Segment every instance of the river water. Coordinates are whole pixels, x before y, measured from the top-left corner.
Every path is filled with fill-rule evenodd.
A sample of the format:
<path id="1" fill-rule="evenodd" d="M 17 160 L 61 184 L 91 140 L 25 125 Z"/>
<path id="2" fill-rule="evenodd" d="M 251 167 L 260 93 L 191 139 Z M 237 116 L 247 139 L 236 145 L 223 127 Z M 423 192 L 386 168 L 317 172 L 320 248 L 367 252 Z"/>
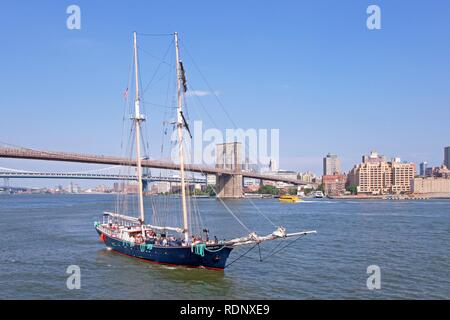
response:
<path id="1" fill-rule="evenodd" d="M 270 233 L 274 227 L 257 211 L 259 210 L 277 225 L 284 225 L 290 231 L 317 230 L 317 234 L 302 238 L 271 257 L 266 258 L 275 244 L 269 243 L 262 247 L 262 263 L 257 248 L 238 260 L 223 272 L 148 264 L 107 250 L 99 240 L 92 223 L 106 210 L 114 210 L 114 195 L 0 195 L 0 227 L 2 242 L 0 258 L 0 299 L 45 299 L 436 299 L 450 299 L 450 200 L 388 201 L 309 200 L 298 204 L 282 204 L 273 199 L 227 201 L 227 205 L 245 225 L 261 234 Z M 248 233 L 227 211 L 219 201 L 214 199 L 198 199 L 198 204 L 208 227 L 219 236 L 244 235 Z M 81 290 L 69 290 L 66 285 L 68 265 L 79 265 L 81 273 Z M 366 269 L 371 265 L 379 266 L 381 275 L 381 289 L 369 290 L 366 284 L 369 275 Z M 238 258 L 248 249 L 235 249 L 230 256 L 229 262 Z"/>

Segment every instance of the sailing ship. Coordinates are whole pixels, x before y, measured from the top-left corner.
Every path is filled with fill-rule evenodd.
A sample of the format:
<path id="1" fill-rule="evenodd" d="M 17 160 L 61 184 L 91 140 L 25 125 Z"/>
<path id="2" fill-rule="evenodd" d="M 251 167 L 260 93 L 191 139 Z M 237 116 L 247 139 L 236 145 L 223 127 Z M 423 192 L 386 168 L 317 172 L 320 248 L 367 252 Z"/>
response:
<path id="1" fill-rule="evenodd" d="M 183 114 L 182 91 L 186 91 L 184 68 L 180 59 L 178 33 L 173 34 L 175 49 L 175 63 L 177 83 L 177 116 L 175 124 L 178 139 L 179 165 L 179 170 L 181 182 L 181 197 L 179 197 L 183 226 L 175 226 L 157 225 L 148 223 L 145 216 L 143 185 L 143 175 L 141 145 L 141 125 L 145 120 L 145 116 L 141 114 L 140 101 L 139 75 L 137 35 L 134 31 L 133 36 L 133 54 L 135 91 L 134 104 L 134 114 L 132 118 L 135 136 L 135 146 L 136 170 L 139 218 L 119 212 L 105 212 L 101 221 L 95 221 L 95 228 L 107 248 L 125 255 L 155 263 L 222 270 L 227 266 L 227 259 L 234 248 L 241 246 L 258 245 L 263 242 L 304 236 L 316 231 L 304 231 L 292 233 L 288 233 L 284 227 L 280 226 L 270 234 L 261 237 L 255 232 L 236 238 L 226 240 L 210 239 L 206 228 L 202 235 L 190 235 L 190 220 L 187 202 L 188 197 L 183 145 L 184 131 L 187 127 L 186 119 Z M 180 213 L 170 212 L 175 215 Z"/>

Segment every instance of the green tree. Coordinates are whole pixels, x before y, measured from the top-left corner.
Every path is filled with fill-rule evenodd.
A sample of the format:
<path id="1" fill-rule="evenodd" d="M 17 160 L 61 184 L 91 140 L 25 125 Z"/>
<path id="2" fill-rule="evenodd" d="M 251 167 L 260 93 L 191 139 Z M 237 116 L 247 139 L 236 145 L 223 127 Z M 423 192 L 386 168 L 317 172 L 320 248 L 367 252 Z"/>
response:
<path id="1" fill-rule="evenodd" d="M 351 194 L 356 195 L 357 193 L 357 186 L 353 184 L 349 185 L 346 188 L 347 191 L 351 192 Z"/>
<path id="2" fill-rule="evenodd" d="M 259 189 L 258 193 L 263 194 L 279 195 L 279 191 L 275 186 L 265 185 Z"/>
<path id="3" fill-rule="evenodd" d="M 210 196 L 216 196 L 216 193 L 213 186 L 212 185 L 208 185 L 206 188 L 205 193 L 209 195 Z"/>

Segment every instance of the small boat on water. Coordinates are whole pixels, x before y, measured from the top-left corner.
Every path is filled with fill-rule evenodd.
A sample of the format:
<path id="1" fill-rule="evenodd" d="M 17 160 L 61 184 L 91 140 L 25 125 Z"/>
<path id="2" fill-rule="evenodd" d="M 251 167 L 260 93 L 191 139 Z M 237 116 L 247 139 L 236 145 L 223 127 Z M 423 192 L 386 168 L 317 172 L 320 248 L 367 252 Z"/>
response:
<path id="1" fill-rule="evenodd" d="M 223 270 L 227 266 L 226 261 L 233 249 L 240 246 L 253 246 L 248 251 L 266 241 L 279 240 L 290 238 L 300 238 L 316 231 L 304 231 L 288 233 L 283 226 L 276 226 L 268 217 L 264 216 L 272 225 L 275 229 L 272 233 L 262 236 L 246 226 L 231 210 L 225 203 L 221 201 L 227 210 L 249 233 L 245 235 L 229 239 L 218 240 L 216 236 L 210 237 L 209 232 L 200 218 L 197 204 L 190 205 L 193 197 L 189 197 L 189 183 L 185 176 L 186 171 L 184 150 L 185 131 L 189 132 L 188 119 L 183 113 L 182 108 L 186 106 L 186 98 L 187 84 L 183 65 L 179 57 L 178 33 L 172 34 L 174 38 L 175 58 L 174 64 L 165 63 L 170 66 L 175 66 L 176 86 L 176 106 L 172 108 L 176 114 L 173 129 L 177 136 L 178 146 L 179 165 L 177 169 L 180 173 L 180 191 L 181 195 L 172 200 L 180 204 L 175 208 L 171 207 L 157 208 L 156 197 L 149 198 L 152 203 L 151 220 L 145 216 L 143 185 L 143 170 L 141 148 L 145 150 L 145 146 L 142 142 L 143 136 L 141 127 L 147 118 L 141 112 L 141 97 L 138 58 L 137 33 L 133 34 L 133 55 L 135 91 L 133 115 L 131 117 L 132 123 L 129 140 L 135 144 L 128 151 L 135 149 L 134 158 L 133 169 L 136 173 L 137 187 L 135 192 L 136 196 L 127 198 L 123 194 L 124 200 L 117 199 L 116 212 L 105 212 L 101 220 L 94 223 L 95 228 L 107 248 L 128 256 L 156 263 Z M 137 217 L 131 215 L 126 212 L 127 208 L 137 211 Z M 299 202 L 297 197 L 289 197 L 289 202 Z"/>
<path id="2" fill-rule="evenodd" d="M 316 198 L 324 198 L 325 196 L 322 191 L 315 191 L 313 195 L 315 199 Z"/>
<path id="3" fill-rule="evenodd" d="M 279 199 L 280 202 L 289 203 L 298 203 L 302 201 L 299 197 L 292 195 L 281 195 Z"/>

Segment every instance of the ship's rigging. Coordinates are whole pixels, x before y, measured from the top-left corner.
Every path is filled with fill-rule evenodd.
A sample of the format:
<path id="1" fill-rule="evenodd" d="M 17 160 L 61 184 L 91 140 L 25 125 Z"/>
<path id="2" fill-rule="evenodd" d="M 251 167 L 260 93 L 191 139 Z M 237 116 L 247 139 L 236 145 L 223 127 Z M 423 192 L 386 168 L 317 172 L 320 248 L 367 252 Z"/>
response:
<path id="1" fill-rule="evenodd" d="M 245 224 L 232 207 L 218 197 L 225 210 L 247 231 L 247 236 L 234 236 L 227 240 L 211 239 L 209 229 L 201 215 L 198 203 L 187 183 L 187 175 L 194 175 L 185 171 L 185 161 L 189 159 L 191 132 L 189 126 L 189 112 L 187 94 L 191 87 L 187 80 L 185 68 L 180 58 L 180 43 L 177 32 L 169 36 L 173 38 L 146 86 L 141 85 L 142 66 L 139 59 L 140 53 L 148 55 L 154 59 L 158 59 L 156 55 L 138 46 L 137 33 L 133 33 L 133 58 L 125 98 L 125 103 L 132 122 L 127 139 L 127 143 L 121 142 L 124 155 L 130 159 L 137 158 L 136 168 L 124 168 L 129 171 L 121 174 L 129 174 L 136 169 L 137 183 L 133 190 L 125 190 L 131 187 L 123 183 L 118 185 L 119 192 L 114 213 L 106 212 L 102 222 L 96 223 L 96 228 L 108 247 L 132 256 L 164 263 L 209 267 L 222 269 L 226 266 L 225 262 L 233 248 L 248 245 L 252 246 L 248 252 L 258 245 L 260 260 L 262 260 L 260 244 L 268 241 L 292 238 L 296 240 L 315 231 L 307 231 L 287 233 L 285 228 L 277 225 L 266 215 L 262 213 L 251 199 L 247 199 L 255 210 L 250 211 L 262 216 L 276 230 L 264 236 L 259 235 Z M 151 157 L 149 143 L 143 143 L 149 135 L 146 118 L 143 114 L 147 114 L 146 105 L 151 106 L 150 120 L 158 108 L 164 108 L 160 157 L 163 158 L 168 150 L 163 147 L 167 143 L 171 145 L 170 151 L 176 150 L 180 178 L 179 195 L 157 196 L 149 197 L 151 209 L 145 207 L 143 175 L 149 173 L 144 171 L 141 165 L 142 159 Z M 163 79 L 167 80 L 167 93 L 159 96 L 164 102 L 151 102 L 143 97 L 150 89 L 154 90 Z M 229 120 L 235 128 L 236 125 L 196 64 L 191 57 L 193 63 Z M 134 100 L 129 99 L 128 89 L 134 87 Z M 200 107 L 205 111 L 210 119 L 214 119 L 201 102 Z M 170 127 L 177 139 L 170 139 L 169 131 Z M 173 47 L 175 50 L 173 59 L 168 58 Z M 153 36 L 160 37 L 165 35 L 140 34 L 140 36 Z M 125 129 L 126 111 L 123 118 Z M 168 92 L 177 92 L 173 96 Z M 161 253 L 168 256 L 160 257 Z M 159 175 L 165 174 L 160 170 Z M 277 253 L 273 250 L 270 255 Z M 197 94 L 192 95 L 198 99 Z M 242 257 L 240 256 L 231 263 Z"/>

